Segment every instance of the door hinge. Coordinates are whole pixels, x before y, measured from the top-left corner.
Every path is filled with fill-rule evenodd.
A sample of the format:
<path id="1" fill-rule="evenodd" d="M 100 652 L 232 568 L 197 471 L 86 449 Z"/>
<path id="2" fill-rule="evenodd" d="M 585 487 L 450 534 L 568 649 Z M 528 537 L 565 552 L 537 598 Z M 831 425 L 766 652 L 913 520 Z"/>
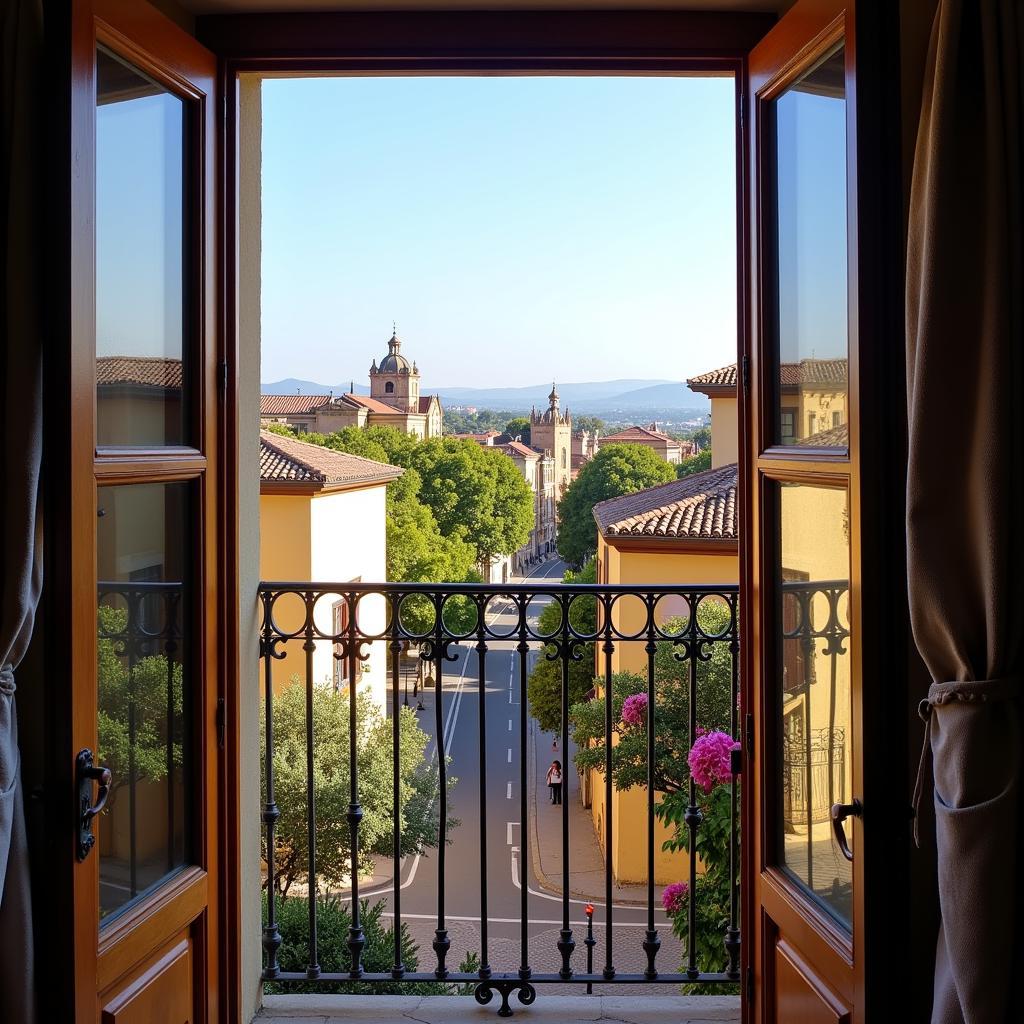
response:
<path id="1" fill-rule="evenodd" d="M 748 758 L 752 758 L 754 753 L 754 723 L 752 713 L 747 713 L 745 717 L 745 745 Z"/>
<path id="2" fill-rule="evenodd" d="M 226 707 L 224 698 L 218 698 L 215 721 L 218 749 L 224 749 L 226 736 Z"/>
<path id="3" fill-rule="evenodd" d="M 222 395 L 226 395 L 227 391 L 228 377 L 228 366 L 226 361 L 221 361 L 218 368 L 219 387 Z"/>
<path id="4" fill-rule="evenodd" d="M 744 354 L 742 358 L 741 365 L 741 377 L 742 387 L 745 394 L 749 392 L 749 355 Z"/>
<path id="5" fill-rule="evenodd" d="M 748 966 L 746 970 L 746 979 L 745 983 L 746 991 L 746 997 L 748 1004 L 752 1004 L 754 999 L 754 974 L 752 966 Z"/>

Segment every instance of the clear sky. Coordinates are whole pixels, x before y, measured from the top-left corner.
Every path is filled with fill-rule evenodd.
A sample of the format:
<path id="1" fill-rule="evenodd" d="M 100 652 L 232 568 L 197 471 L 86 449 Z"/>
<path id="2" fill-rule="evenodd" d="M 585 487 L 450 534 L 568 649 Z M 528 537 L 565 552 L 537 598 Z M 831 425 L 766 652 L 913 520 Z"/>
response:
<path id="1" fill-rule="evenodd" d="M 329 385 L 366 380 L 370 359 L 382 357 L 395 320 L 407 355 L 418 362 L 425 386 L 506 386 L 633 377 L 678 380 L 735 360 L 735 197 L 733 83 L 731 79 L 608 77 L 408 77 L 267 80 L 263 87 L 262 380 L 300 377 Z"/>

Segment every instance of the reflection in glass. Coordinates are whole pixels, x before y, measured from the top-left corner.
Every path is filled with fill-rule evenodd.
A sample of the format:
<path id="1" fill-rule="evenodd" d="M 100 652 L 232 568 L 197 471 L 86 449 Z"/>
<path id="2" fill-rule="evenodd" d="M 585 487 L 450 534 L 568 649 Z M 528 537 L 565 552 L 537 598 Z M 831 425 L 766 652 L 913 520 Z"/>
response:
<path id="1" fill-rule="evenodd" d="M 97 441 L 99 445 L 152 446 L 186 444 L 183 408 L 183 355 L 185 351 L 184 227 L 185 103 L 101 47 L 97 51 L 96 178 L 96 291 Z"/>
<path id="2" fill-rule="evenodd" d="M 101 486 L 98 495 L 97 545 L 98 567 L 98 723 L 99 762 L 112 770 L 113 785 L 106 809 L 98 818 L 101 919 L 119 910 L 187 861 L 189 836 L 185 793 L 189 740 L 186 728 L 191 674 L 188 623 L 189 505 L 190 483 Z"/>
<path id="3" fill-rule="evenodd" d="M 769 105 L 770 124 L 774 126 L 775 156 L 775 326 L 779 373 L 777 444 L 847 448 L 848 334 L 846 159 L 846 119 L 844 49 L 841 45 Z"/>
<path id="4" fill-rule="evenodd" d="M 779 485 L 780 542 L 777 583 L 778 673 L 778 724 L 781 754 L 778 784 L 782 827 L 779 855 L 783 866 L 845 925 L 851 925 L 852 870 L 833 840 L 829 814 L 833 803 L 849 802 L 852 782 L 851 737 L 848 498 L 846 489 L 796 484 Z M 852 848 L 856 847 L 855 825 L 845 824 Z"/>

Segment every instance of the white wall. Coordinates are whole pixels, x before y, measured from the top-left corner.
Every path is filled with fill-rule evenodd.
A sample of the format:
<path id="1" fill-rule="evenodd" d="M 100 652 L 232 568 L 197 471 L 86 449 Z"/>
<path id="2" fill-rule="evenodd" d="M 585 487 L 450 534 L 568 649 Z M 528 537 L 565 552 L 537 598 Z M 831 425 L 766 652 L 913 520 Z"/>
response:
<path id="1" fill-rule="evenodd" d="M 361 489 L 322 494 L 312 500 L 310 517 L 311 579 L 318 582 L 345 583 L 358 579 L 369 584 L 386 580 L 386 533 L 385 510 L 386 486 L 381 484 Z M 387 650 L 383 640 L 370 645 L 370 657 L 360 680 L 360 687 L 368 686 L 381 710 L 385 707 L 387 684 Z M 383 595 L 371 595 L 358 602 L 357 625 L 362 633 L 380 633 L 386 625 L 387 607 Z M 334 667 L 333 644 L 319 644 L 314 656 L 314 681 L 329 682 L 333 679 Z M 331 610 L 328 602 L 321 602 L 316 611 L 318 625 L 324 630 L 331 630 Z"/>

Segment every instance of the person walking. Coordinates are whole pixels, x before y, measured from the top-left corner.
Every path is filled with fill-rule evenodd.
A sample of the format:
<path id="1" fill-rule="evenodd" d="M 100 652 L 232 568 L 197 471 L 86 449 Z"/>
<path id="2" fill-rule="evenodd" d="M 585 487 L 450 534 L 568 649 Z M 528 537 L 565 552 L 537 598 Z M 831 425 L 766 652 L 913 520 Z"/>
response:
<path id="1" fill-rule="evenodd" d="M 554 760 L 548 770 L 546 780 L 549 788 L 550 802 L 557 805 L 562 803 L 562 771 L 560 761 Z"/>

